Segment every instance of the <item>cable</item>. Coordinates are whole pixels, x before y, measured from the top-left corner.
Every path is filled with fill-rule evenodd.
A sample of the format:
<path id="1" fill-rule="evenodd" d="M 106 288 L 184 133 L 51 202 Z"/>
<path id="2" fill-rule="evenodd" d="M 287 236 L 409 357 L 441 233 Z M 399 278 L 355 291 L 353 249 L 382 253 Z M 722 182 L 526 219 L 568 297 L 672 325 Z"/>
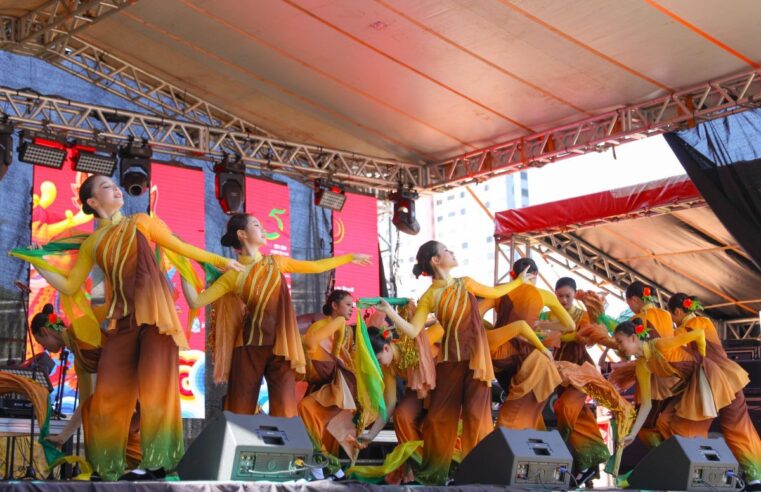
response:
<path id="1" fill-rule="evenodd" d="M 701 483 L 707 486 L 713 492 L 718 492 L 716 488 L 712 485 L 701 478 L 697 478 L 696 481 L 697 483 Z"/>
<path id="2" fill-rule="evenodd" d="M 562 465 L 559 469 L 559 470 L 564 473 L 568 473 L 571 480 L 573 480 L 575 490 L 576 489 L 580 489 L 581 487 L 576 479 L 576 477 L 570 472 L 569 471 L 567 467 L 563 466 Z"/>
<path id="3" fill-rule="evenodd" d="M 732 470 L 729 470 L 726 472 L 726 476 L 736 478 L 737 481 L 740 486 L 739 488 L 742 490 L 746 488 L 746 485 L 743 479 L 737 474 Z"/>

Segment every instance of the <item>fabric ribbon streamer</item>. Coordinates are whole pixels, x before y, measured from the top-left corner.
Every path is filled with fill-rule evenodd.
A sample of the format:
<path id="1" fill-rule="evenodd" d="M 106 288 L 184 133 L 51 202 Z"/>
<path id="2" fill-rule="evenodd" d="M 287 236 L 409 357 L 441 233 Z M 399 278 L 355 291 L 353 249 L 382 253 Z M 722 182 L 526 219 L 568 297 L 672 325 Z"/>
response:
<path id="1" fill-rule="evenodd" d="M 357 310 L 357 325 L 355 331 L 354 368 L 357 381 L 357 396 L 361 411 L 358 428 L 363 429 L 370 423 L 379 418 L 386 419 L 386 410 L 384 396 L 384 380 L 380 365 L 376 358 L 371 345 L 366 327 L 359 310 Z"/>
<path id="2" fill-rule="evenodd" d="M 381 300 L 385 299 L 387 303 L 393 306 L 403 306 L 409 303 L 409 298 L 394 298 L 372 297 L 369 298 L 361 298 L 356 301 L 356 307 L 359 309 L 365 309 L 369 307 L 375 306 L 381 303 Z"/>

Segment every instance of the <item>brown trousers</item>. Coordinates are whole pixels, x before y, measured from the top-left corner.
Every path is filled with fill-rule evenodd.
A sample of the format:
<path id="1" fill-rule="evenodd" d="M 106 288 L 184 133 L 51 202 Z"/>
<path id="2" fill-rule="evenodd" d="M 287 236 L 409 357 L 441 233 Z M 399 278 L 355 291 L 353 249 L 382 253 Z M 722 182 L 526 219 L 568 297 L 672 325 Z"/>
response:
<path id="1" fill-rule="evenodd" d="M 295 374 L 285 357 L 273 355 L 273 346 L 243 346 L 235 348 L 233 352 L 227 394 L 225 398 L 225 409 L 234 413 L 245 414 L 252 414 L 256 413 L 262 377 L 266 379 L 269 396 L 269 414 L 278 417 L 297 417 L 297 408 Z"/>
<path id="2" fill-rule="evenodd" d="M 99 360 L 96 389 L 83 416 L 86 438 L 87 457 L 104 480 L 116 480 L 124 471 L 129 434 L 136 405 L 139 399 L 139 415 L 142 456 L 141 468 L 150 469 L 164 468 L 169 471 L 175 468 L 184 451 L 180 404 L 178 368 L 178 349 L 171 336 L 160 334 L 154 325 L 135 325 L 133 315 L 119 320 L 115 329 L 104 346 Z"/>
<path id="3" fill-rule="evenodd" d="M 427 482 L 445 483 L 451 463 L 457 437 L 459 418 L 463 419 L 462 447 L 464 456 L 493 430 L 490 401 L 491 393 L 489 385 L 482 381 L 478 381 L 473 378 L 473 371 L 469 369 L 469 360 L 460 362 L 439 362 L 436 368 L 436 387 L 431 396 L 430 408 L 423 424 L 423 435 L 425 443 L 423 451 L 423 475 Z"/>
<path id="4" fill-rule="evenodd" d="M 425 412 L 423 405 L 423 401 L 418 398 L 416 392 L 411 390 L 407 389 L 403 397 L 397 404 L 393 414 L 394 428 L 399 444 L 411 441 L 422 440 L 422 423 Z"/>

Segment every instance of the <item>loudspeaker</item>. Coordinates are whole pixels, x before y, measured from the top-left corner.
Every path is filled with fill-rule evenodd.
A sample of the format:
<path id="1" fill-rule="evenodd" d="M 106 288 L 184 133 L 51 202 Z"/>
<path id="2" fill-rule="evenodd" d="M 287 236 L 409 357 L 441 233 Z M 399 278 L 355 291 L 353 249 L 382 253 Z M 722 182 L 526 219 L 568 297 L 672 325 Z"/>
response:
<path id="1" fill-rule="evenodd" d="M 182 480 L 217 480 L 252 481 L 259 480 L 278 481 L 293 480 L 308 477 L 308 464 L 312 464 L 313 447 L 303 424 L 299 418 L 282 418 L 272 417 L 265 414 L 252 415 L 240 415 L 225 411 L 210 421 L 193 442 L 178 465 L 177 472 Z"/>
<path id="2" fill-rule="evenodd" d="M 659 446 L 648 453 L 634 469 L 628 479 L 630 487 L 636 489 L 665 490 L 682 490 L 686 491 L 699 490 L 734 489 L 736 485 L 736 475 L 738 471 L 738 463 L 722 438 L 708 439 L 673 436 Z"/>
<path id="3" fill-rule="evenodd" d="M 486 484 L 544 488 L 548 486 L 566 488 L 569 483 L 573 459 L 559 433 L 555 430 L 548 432 L 529 430 L 514 430 L 503 428 L 498 428 L 484 439 L 470 452 L 457 469 L 454 479 L 456 484 Z"/>

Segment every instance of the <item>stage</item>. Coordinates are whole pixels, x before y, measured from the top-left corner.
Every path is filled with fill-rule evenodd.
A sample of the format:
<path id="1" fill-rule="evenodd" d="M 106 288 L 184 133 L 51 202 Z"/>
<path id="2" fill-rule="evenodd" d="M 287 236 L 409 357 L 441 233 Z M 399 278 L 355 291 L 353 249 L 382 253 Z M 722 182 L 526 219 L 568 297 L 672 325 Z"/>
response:
<path id="1" fill-rule="evenodd" d="M 293 492 L 353 491 L 357 490 L 370 491 L 396 491 L 409 490 L 422 491 L 445 490 L 450 492 L 507 491 L 537 490 L 528 488 L 481 485 L 420 486 L 416 485 L 395 486 L 391 485 L 376 485 L 355 481 L 341 481 L 319 480 L 321 481 L 280 483 L 266 482 L 211 482 L 197 481 L 155 482 L 53 482 L 31 481 L 0 482 L 0 491 L 11 490 L 21 492 L 175 492 L 183 491 L 198 492 L 242 492 L 246 491 Z M 616 491 L 621 489 L 592 489 L 599 492 Z"/>

